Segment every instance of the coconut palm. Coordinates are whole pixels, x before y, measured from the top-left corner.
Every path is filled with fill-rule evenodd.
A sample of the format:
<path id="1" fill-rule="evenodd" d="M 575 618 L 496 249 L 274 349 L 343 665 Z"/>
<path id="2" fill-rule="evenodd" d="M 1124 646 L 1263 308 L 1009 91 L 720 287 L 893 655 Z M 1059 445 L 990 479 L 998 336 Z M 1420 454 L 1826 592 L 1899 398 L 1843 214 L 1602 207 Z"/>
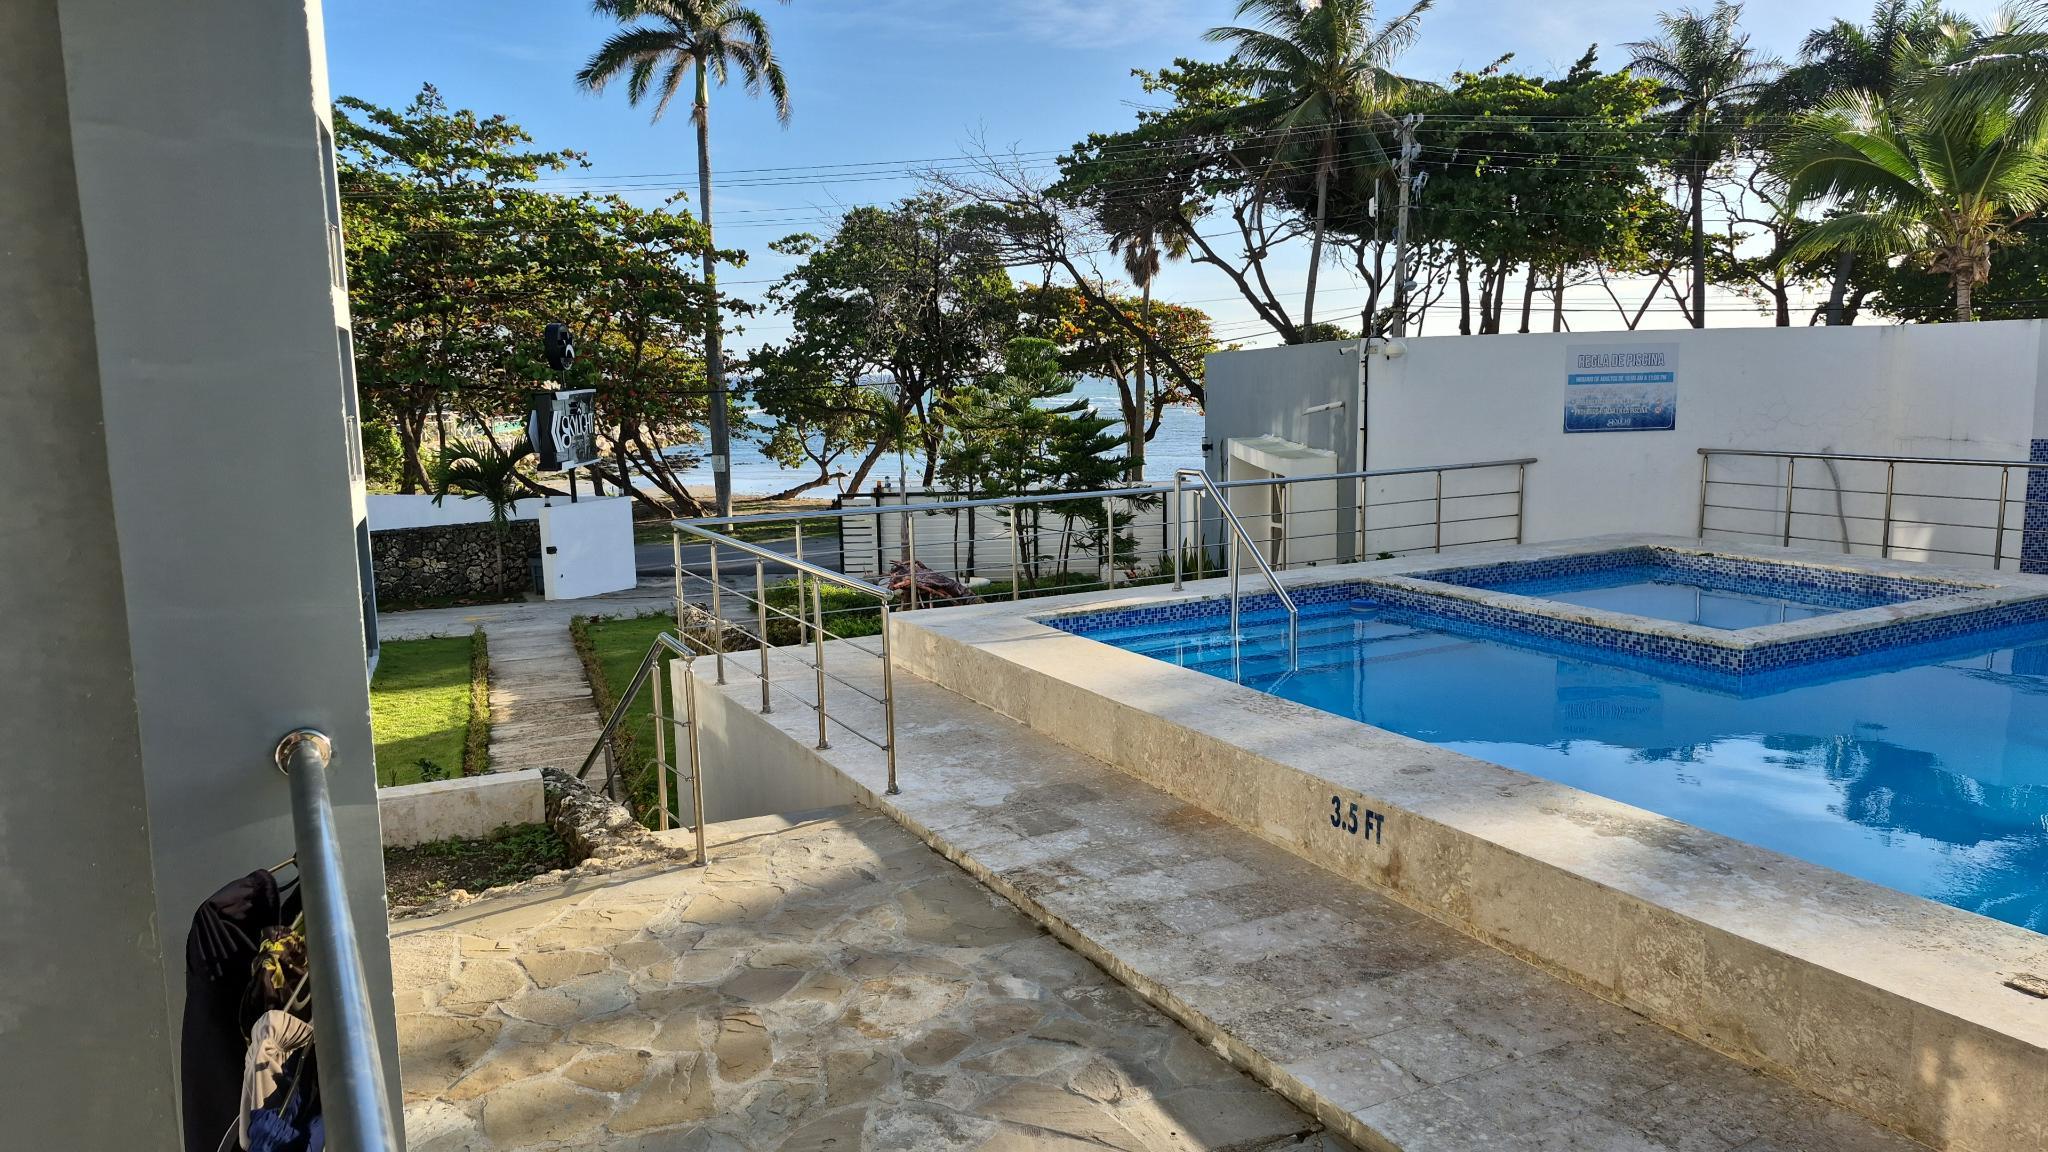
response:
<path id="1" fill-rule="evenodd" d="M 1629 69 L 1660 84 L 1667 131 L 1681 142 L 1677 162 L 1690 196 L 1692 326 L 1705 327 L 1706 249 L 1704 218 L 1704 186 L 1712 167 L 1728 154 L 1738 138 L 1744 103 L 1760 92 L 1776 72 L 1777 64 L 1750 48 L 1748 35 L 1737 30 L 1742 5 L 1718 0 L 1709 12 L 1689 9 L 1659 15 L 1660 36 L 1626 45 L 1633 55 Z"/>
<path id="2" fill-rule="evenodd" d="M 1153 285 L 1165 259 L 1183 259 L 1189 250 L 1188 231 L 1192 226 L 1189 207 L 1177 200 L 1153 202 L 1147 197 L 1132 217 L 1115 225 L 1108 239 L 1111 252 L 1121 257 L 1126 274 L 1141 291 L 1141 316 L 1145 330 L 1151 332 Z M 1139 481 L 1143 479 L 1147 398 L 1153 386 L 1149 346 L 1139 342 L 1138 387 L 1136 401 L 1136 420 L 1128 431 L 1130 446 L 1130 480 Z"/>
<path id="3" fill-rule="evenodd" d="M 465 498 L 486 500 L 495 537 L 498 591 L 503 592 L 505 585 L 504 540 L 509 536 L 510 522 L 520 491 L 518 464 L 534 451 L 529 441 L 523 438 L 511 448 L 502 448 L 490 440 L 459 441 L 442 445 L 433 472 L 434 503 L 438 506 L 451 492 Z"/>
<path id="4" fill-rule="evenodd" d="M 1907 256 L 1950 278 L 1958 322 L 1972 319 L 1972 291 L 1989 277 L 1993 250 L 2013 224 L 2048 204 L 2048 160 L 2038 128 L 2029 128 L 2010 107 L 1901 97 L 1887 105 L 1866 94 L 1854 94 L 1797 118 L 1776 158 L 1792 205 L 1837 204 L 1845 208 L 1808 231 L 1789 249 L 1786 259 L 1797 260 L 1848 248 L 1875 258 Z"/>
<path id="5" fill-rule="evenodd" d="M 1243 66 L 1256 99 L 1249 111 L 1281 141 L 1277 154 L 1285 160 L 1313 149 L 1316 205 L 1301 331 L 1310 331 L 1327 214 L 1328 185 L 1335 170 L 1339 142 L 1346 129 L 1360 130 L 1404 85 L 1388 68 L 1416 38 L 1422 16 L 1435 0 L 1419 0 L 1400 15 L 1376 25 L 1374 0 L 1240 0 L 1235 15 L 1256 20 L 1257 27 L 1216 27 L 1205 33 L 1206 40 L 1231 45 L 1235 62 Z M 1369 141 L 1371 152 L 1378 152 L 1376 141 Z"/>
<path id="6" fill-rule="evenodd" d="M 686 73 L 694 75 L 694 99 L 691 116 L 696 129 L 700 215 L 707 233 L 702 265 L 708 304 L 705 337 L 705 361 L 710 398 L 708 418 L 718 515 L 731 514 L 730 470 L 715 463 L 730 460 L 728 409 L 712 233 L 712 176 L 709 139 L 709 95 L 712 82 L 723 85 L 736 73 L 749 95 L 769 94 L 779 121 L 786 124 L 792 113 L 786 80 L 773 49 L 767 23 L 756 10 L 731 0 L 593 0 L 594 11 L 628 26 L 608 39 L 575 75 L 578 86 L 597 92 L 624 76 L 629 104 L 652 101 L 652 118 L 658 122 L 679 91 Z"/>

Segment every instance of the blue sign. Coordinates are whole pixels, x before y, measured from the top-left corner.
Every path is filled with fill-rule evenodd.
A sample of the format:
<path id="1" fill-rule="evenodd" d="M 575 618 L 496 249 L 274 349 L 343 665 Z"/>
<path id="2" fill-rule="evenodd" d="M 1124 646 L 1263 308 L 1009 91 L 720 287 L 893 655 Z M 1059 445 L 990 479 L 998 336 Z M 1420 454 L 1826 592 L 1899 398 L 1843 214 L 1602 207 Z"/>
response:
<path id="1" fill-rule="evenodd" d="M 1563 428 L 1566 433 L 1665 430 L 1676 428 L 1678 346 L 1674 344 L 1570 345 L 1569 346 Z"/>

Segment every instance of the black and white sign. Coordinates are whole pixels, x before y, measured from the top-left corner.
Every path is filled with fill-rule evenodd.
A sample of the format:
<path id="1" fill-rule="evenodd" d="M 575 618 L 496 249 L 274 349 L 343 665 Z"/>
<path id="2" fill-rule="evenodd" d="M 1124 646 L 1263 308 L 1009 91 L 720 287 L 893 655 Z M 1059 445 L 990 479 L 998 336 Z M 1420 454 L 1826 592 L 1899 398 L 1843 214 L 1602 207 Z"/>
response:
<path id="1" fill-rule="evenodd" d="M 528 425 L 528 437 L 535 450 L 539 471 L 561 472 L 598 462 L 595 439 L 595 392 L 591 389 L 533 392 Z"/>

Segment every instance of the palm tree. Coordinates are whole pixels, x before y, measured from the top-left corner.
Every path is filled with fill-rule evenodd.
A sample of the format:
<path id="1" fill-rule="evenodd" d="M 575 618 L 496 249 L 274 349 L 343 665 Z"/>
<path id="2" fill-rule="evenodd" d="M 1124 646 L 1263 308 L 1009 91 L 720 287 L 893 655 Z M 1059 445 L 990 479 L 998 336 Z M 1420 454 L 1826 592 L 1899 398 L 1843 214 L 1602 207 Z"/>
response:
<path id="1" fill-rule="evenodd" d="M 1874 257 L 1910 256 L 1951 279 L 1957 321 L 1972 320 L 1972 289 L 1989 278 L 1992 251 L 2012 225 L 2048 204 L 2048 163 L 2039 128 L 2026 126 L 2009 106 L 1902 97 L 1886 105 L 1867 95 L 1854 94 L 1798 118 L 1781 147 L 1778 160 L 1791 204 L 1837 203 L 1847 208 L 1809 230 L 1786 254 L 1789 261 L 1849 248 Z"/>
<path id="2" fill-rule="evenodd" d="M 609 38 L 575 75 L 578 85 L 595 93 L 623 75 L 630 105 L 653 99 L 652 118 L 658 122 L 677 94 L 686 72 L 694 72 L 692 120 L 696 128 L 700 214 L 707 233 L 702 263 L 708 306 L 705 335 L 705 360 L 709 393 L 708 417 L 718 515 L 731 514 L 730 451 L 728 411 L 712 230 L 712 181 L 709 140 L 709 92 L 713 80 L 722 86 L 735 71 L 750 95 L 770 94 L 779 121 L 786 125 L 792 113 L 785 77 L 772 48 L 769 27 L 758 12 L 732 0 L 592 0 L 595 12 L 629 26 Z"/>
<path id="3" fill-rule="evenodd" d="M 1706 253 L 1704 218 L 1704 186 L 1711 169 L 1730 151 L 1739 134 L 1743 102 L 1761 91 L 1778 66 L 1750 48 L 1748 35 L 1737 30 L 1742 5 L 1718 0 L 1709 12 L 1689 9 L 1659 15 L 1660 37 L 1626 45 L 1633 54 L 1630 69 L 1660 83 L 1667 131 L 1683 141 L 1677 162 L 1689 191 L 1692 277 L 1692 327 L 1705 327 Z"/>
<path id="4" fill-rule="evenodd" d="M 1903 89 L 1944 58 L 1960 40 L 1976 36 L 1976 26 L 1965 17 L 1943 10 L 1938 0 L 1877 0 L 1865 26 L 1843 18 L 1809 33 L 1801 44 L 1798 62 L 1773 81 L 1757 101 L 1757 111 L 1764 117 L 1780 119 L 1819 108 L 1852 93 L 1867 93 L 1886 106 Z M 1843 324 L 1846 293 L 1856 253 L 1847 247 L 1837 254 L 1826 316 L 1830 327 Z"/>
<path id="5" fill-rule="evenodd" d="M 1109 237 L 1109 250 L 1121 257 L 1126 273 L 1142 292 L 1142 322 L 1147 333 L 1151 331 L 1153 283 L 1162 266 L 1162 259 L 1183 259 L 1189 249 L 1190 208 L 1176 200 L 1156 202 L 1148 196 L 1131 219 L 1118 223 Z M 1130 463 L 1128 478 L 1136 482 L 1143 479 L 1147 398 L 1153 386 L 1149 347 L 1140 340 L 1138 382 L 1134 421 L 1129 429 Z"/>
<path id="6" fill-rule="evenodd" d="M 465 499 L 482 499 L 487 502 L 495 538 L 498 591 L 502 593 L 505 586 L 504 540 L 509 536 L 510 522 L 520 492 L 518 464 L 533 451 L 531 443 L 522 437 L 511 449 L 501 448 L 490 439 L 442 444 L 434 469 L 434 502 L 438 507 L 449 493 L 458 493 Z"/>
<path id="7" fill-rule="evenodd" d="M 1256 18 L 1257 27 L 1216 27 L 1204 34 L 1209 41 L 1232 45 L 1234 60 L 1245 68 L 1256 99 L 1249 111 L 1280 136 L 1280 155 L 1298 154 L 1307 143 L 1315 149 L 1316 208 L 1301 331 L 1311 332 L 1317 280 L 1325 232 L 1328 186 L 1335 169 L 1340 136 L 1347 127 L 1358 131 L 1404 84 L 1387 69 L 1415 39 L 1422 17 L 1435 0 L 1418 0 L 1406 12 L 1375 27 L 1374 0 L 1240 0 L 1235 15 Z M 1367 141 L 1371 152 L 1379 152 L 1376 138 Z"/>

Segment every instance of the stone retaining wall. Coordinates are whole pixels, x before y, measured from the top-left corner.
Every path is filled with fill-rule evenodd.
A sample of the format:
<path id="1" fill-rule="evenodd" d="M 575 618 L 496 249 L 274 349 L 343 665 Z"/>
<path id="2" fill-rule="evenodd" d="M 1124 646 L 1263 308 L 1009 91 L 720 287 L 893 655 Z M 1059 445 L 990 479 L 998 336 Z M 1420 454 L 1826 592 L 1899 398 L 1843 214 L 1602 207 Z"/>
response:
<path id="1" fill-rule="evenodd" d="M 536 521 L 513 521 L 503 539 L 503 586 L 499 582 L 497 529 L 488 522 L 393 529 L 371 533 L 376 592 L 380 601 L 398 603 L 451 598 L 495 597 L 501 593 L 522 593 L 530 588 L 528 556 L 539 548 L 539 527 Z"/>

